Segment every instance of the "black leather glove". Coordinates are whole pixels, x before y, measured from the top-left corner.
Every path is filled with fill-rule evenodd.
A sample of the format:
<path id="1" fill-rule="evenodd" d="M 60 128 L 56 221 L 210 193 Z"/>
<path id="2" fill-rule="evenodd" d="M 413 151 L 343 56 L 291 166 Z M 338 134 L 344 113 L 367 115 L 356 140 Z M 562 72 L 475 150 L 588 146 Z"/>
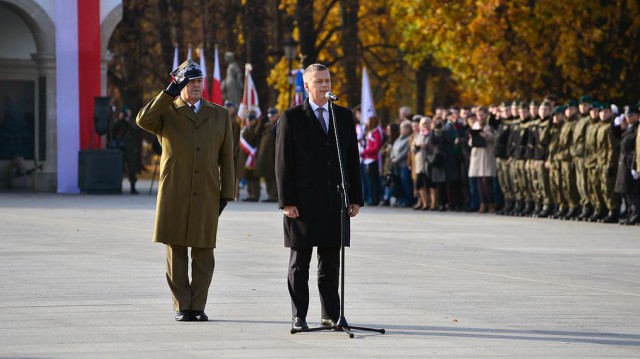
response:
<path id="1" fill-rule="evenodd" d="M 185 77 L 181 79 L 177 79 L 171 82 L 165 90 L 165 94 L 166 93 L 174 98 L 178 96 L 183 88 L 187 85 L 189 81 L 189 77 L 185 75 Z"/>
<path id="2" fill-rule="evenodd" d="M 219 210 L 219 215 L 221 215 L 221 214 L 227 205 L 229 201 L 229 199 L 223 198 L 220 199 Z"/>

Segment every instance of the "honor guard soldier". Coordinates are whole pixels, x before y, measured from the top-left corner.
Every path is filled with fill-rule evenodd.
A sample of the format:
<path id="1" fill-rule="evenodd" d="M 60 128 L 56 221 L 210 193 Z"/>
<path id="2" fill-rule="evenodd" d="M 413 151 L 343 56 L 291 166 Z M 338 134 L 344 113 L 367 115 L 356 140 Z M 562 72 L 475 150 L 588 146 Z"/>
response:
<path id="1" fill-rule="evenodd" d="M 589 112 L 592 100 L 590 96 L 582 96 L 579 101 L 579 119 L 575 125 L 573 131 L 571 151 L 572 159 L 576 181 L 576 187 L 579 197 L 581 212 L 575 219 L 579 221 L 588 219 L 591 215 L 593 211 L 590 195 L 590 191 L 588 187 L 588 172 L 585 166 L 586 147 L 586 138 L 587 130 L 590 124 L 590 117 Z"/>
<path id="2" fill-rule="evenodd" d="M 565 121 L 564 114 L 565 106 L 556 106 L 553 111 L 551 127 L 549 129 L 548 157 L 545 167 L 549 170 L 550 188 L 551 195 L 556 207 L 555 211 L 550 217 L 554 219 L 559 219 L 563 217 L 568 210 L 568 206 L 562 190 L 562 168 L 561 161 L 562 155 L 560 143 L 560 135 Z"/>
<path id="3" fill-rule="evenodd" d="M 581 214 L 580 199 L 577 189 L 576 178 L 576 174 L 574 168 L 572 150 L 574 146 L 573 139 L 573 135 L 575 128 L 580 116 L 578 112 L 578 103 L 574 100 L 569 100 L 565 106 L 564 115 L 565 119 L 560 133 L 559 144 L 559 154 L 558 158 L 560 161 L 563 198 L 568 203 L 568 211 L 564 214 L 563 219 L 568 220 L 574 219 Z"/>
<path id="4" fill-rule="evenodd" d="M 601 124 L 596 134 L 597 167 L 600 175 L 600 185 L 605 207 L 608 211 L 607 215 L 599 221 L 603 223 L 618 223 L 619 219 L 620 201 L 620 196 L 614 190 L 617 171 L 619 152 L 619 137 L 617 133 L 619 128 L 613 128 L 613 115 L 611 107 L 608 103 L 603 103 L 600 107 L 599 115 Z"/>
<path id="5" fill-rule="evenodd" d="M 498 119 L 499 117 L 496 139 L 495 152 L 497 164 L 497 176 L 500 187 L 505 199 L 504 207 L 496 213 L 505 215 L 510 213 L 515 207 L 515 200 L 513 187 L 510 180 L 509 169 L 508 147 L 510 132 L 511 117 L 510 110 L 510 102 L 504 102 L 500 105 Z"/>
<path id="6" fill-rule="evenodd" d="M 536 214 L 536 217 L 545 218 L 549 217 L 552 213 L 553 205 L 551 198 L 549 176 L 549 172 L 545 165 L 548 158 L 548 149 L 550 133 L 551 121 L 550 117 L 551 113 L 551 104 L 545 100 L 539 108 L 539 115 L 540 119 L 533 134 L 534 138 L 534 165 L 536 172 L 536 188 L 538 195 L 538 200 L 542 205 L 542 210 Z"/>

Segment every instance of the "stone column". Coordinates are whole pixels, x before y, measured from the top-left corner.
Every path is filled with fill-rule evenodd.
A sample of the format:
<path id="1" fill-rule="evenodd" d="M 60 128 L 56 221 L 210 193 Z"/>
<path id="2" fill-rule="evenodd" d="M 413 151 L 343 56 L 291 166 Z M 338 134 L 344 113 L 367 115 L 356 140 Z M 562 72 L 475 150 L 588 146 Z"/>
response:
<path id="1" fill-rule="evenodd" d="M 57 188 L 57 126 L 56 103 L 56 66 L 54 53 L 37 53 L 31 55 L 36 64 L 39 77 L 45 77 L 46 81 L 45 101 L 46 103 L 46 134 L 39 133 L 39 136 L 46 136 L 46 160 L 42 162 L 43 167 L 41 171 L 34 172 L 34 190 L 41 192 L 56 192 Z"/>

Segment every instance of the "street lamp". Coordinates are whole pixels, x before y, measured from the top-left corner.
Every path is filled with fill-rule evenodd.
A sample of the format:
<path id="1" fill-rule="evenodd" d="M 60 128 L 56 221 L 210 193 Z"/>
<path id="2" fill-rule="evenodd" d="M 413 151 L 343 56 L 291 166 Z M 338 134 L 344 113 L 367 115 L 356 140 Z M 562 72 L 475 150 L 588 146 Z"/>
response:
<path id="1" fill-rule="evenodd" d="M 296 57 L 296 49 L 298 43 L 291 38 L 290 38 L 285 42 L 283 43 L 285 56 L 288 61 L 288 69 L 289 69 L 287 78 L 289 86 L 289 106 L 291 106 L 292 93 L 293 83 L 294 79 L 292 73 L 292 62 Z"/>

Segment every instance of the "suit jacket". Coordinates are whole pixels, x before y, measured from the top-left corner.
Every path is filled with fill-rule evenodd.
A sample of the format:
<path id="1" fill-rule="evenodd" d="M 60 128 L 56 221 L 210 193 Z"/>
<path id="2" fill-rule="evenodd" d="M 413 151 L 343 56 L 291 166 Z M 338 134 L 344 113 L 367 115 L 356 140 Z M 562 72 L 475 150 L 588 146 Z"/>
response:
<path id="1" fill-rule="evenodd" d="M 303 104 L 286 110 L 279 119 L 276 138 L 276 177 L 280 208 L 287 206 L 297 206 L 300 216 L 294 219 L 284 216 L 284 242 L 287 247 L 341 246 L 341 199 L 337 188 L 341 182 L 332 116 L 327 134 L 325 134 L 307 99 Z M 361 185 L 359 155 L 353 115 L 349 109 L 334 105 L 347 186 L 347 193 L 350 203 L 363 205 L 363 197 Z M 345 245 L 349 245 L 349 218 L 347 217 L 345 228 Z"/>
<path id="2" fill-rule="evenodd" d="M 143 108 L 137 116 L 137 124 L 144 129 L 156 135 L 162 147 L 161 165 L 155 224 L 154 241 L 168 244 L 204 248 L 215 248 L 220 198 L 234 198 L 234 174 L 232 128 L 228 110 L 205 100 L 196 115 L 180 97 L 176 100 L 163 91 Z"/>

